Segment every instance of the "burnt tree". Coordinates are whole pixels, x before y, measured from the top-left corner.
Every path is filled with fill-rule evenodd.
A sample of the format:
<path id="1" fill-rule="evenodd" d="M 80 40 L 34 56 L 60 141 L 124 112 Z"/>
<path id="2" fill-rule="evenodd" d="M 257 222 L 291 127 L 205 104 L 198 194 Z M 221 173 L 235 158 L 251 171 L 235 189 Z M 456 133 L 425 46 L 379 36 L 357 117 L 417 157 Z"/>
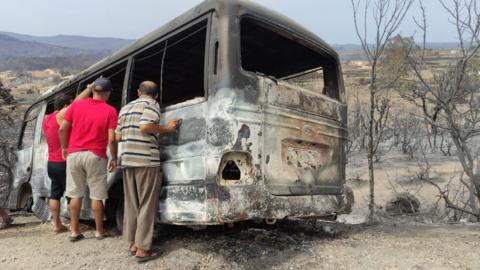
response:
<path id="1" fill-rule="evenodd" d="M 469 179 L 468 183 L 462 182 L 468 186 L 470 193 L 469 199 L 466 203 L 467 207 L 455 205 L 448 197 L 448 192 L 443 192 L 439 186 L 435 184 L 445 202 L 447 208 L 460 209 L 478 219 L 480 217 L 478 207 L 480 200 L 480 176 L 477 168 L 478 164 L 480 125 L 480 64 L 479 60 L 480 40 L 480 9 L 475 0 L 452 0 L 449 5 L 440 0 L 439 2 L 450 16 L 450 21 L 455 25 L 457 37 L 459 41 L 459 47 L 454 57 L 446 67 L 441 70 L 433 71 L 433 77 L 427 77 L 423 71 L 427 70 L 425 43 L 427 33 L 426 8 L 421 3 L 422 20 L 417 24 L 423 33 L 423 47 L 420 53 L 412 53 L 409 49 L 405 52 L 409 61 L 411 71 L 415 78 L 415 83 L 405 97 L 411 102 L 421 108 L 424 117 L 435 129 L 439 129 L 447 134 L 455 147 L 455 153 L 461 163 L 464 173 Z"/>
<path id="2" fill-rule="evenodd" d="M 404 19 L 414 0 L 378 0 L 373 3 L 369 0 L 364 1 L 356 0 L 351 0 L 354 17 L 354 22 L 357 35 L 360 41 L 365 55 L 370 65 L 370 83 L 368 89 L 369 94 L 368 137 L 367 155 L 369 175 L 369 217 L 372 221 L 375 211 L 375 196 L 374 158 L 377 152 L 379 144 L 383 138 L 389 114 L 390 105 L 387 91 L 392 87 L 392 83 L 396 82 L 400 78 L 401 74 L 384 80 L 379 80 L 379 65 L 389 40 L 392 38 Z M 372 39 L 370 40 L 369 33 L 373 31 Z M 373 25 L 369 22 L 373 19 Z"/>

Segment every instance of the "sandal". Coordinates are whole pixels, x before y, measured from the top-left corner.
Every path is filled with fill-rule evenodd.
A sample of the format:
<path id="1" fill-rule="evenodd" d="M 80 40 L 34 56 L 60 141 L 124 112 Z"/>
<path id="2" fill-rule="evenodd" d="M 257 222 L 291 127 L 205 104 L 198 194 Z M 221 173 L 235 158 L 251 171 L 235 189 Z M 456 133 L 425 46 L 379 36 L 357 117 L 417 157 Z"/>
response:
<path id="1" fill-rule="evenodd" d="M 85 238 L 83 234 L 78 234 L 80 235 L 74 236 L 71 235 L 67 238 L 71 241 L 69 242 L 76 242 Z"/>
<path id="2" fill-rule="evenodd" d="M 61 227 L 59 228 L 61 229 L 54 229 L 53 231 L 58 234 L 63 233 L 69 230 L 68 229 L 68 228 L 64 226 L 63 226 Z"/>
<path id="3" fill-rule="evenodd" d="M 158 258 L 160 254 L 157 250 L 153 249 L 154 250 L 149 250 L 145 256 L 135 256 L 135 258 L 138 263 L 142 263 Z"/>

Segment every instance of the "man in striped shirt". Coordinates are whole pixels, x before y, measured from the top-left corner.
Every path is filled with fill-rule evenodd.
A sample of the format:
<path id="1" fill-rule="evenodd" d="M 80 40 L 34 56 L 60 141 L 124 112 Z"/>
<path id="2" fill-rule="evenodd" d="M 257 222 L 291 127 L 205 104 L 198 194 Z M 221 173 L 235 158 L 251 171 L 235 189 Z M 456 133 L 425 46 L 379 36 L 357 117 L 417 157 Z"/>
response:
<path id="1" fill-rule="evenodd" d="M 159 94 L 159 88 L 154 82 L 146 81 L 140 84 L 138 91 L 139 98 L 131 102 L 122 108 L 119 114 L 118 125 L 116 131 L 116 138 L 120 143 L 119 149 L 120 165 L 123 169 L 124 200 L 125 201 L 123 231 L 124 239 L 130 244 L 130 254 L 135 255 L 138 262 L 143 262 L 159 256 L 158 252 L 151 249 L 154 224 L 157 210 L 159 193 L 161 185 L 160 154 L 156 135 L 160 133 L 172 132 L 176 130 L 180 120 L 172 120 L 166 126 L 158 125 L 161 117 L 160 107 L 157 101 Z"/>

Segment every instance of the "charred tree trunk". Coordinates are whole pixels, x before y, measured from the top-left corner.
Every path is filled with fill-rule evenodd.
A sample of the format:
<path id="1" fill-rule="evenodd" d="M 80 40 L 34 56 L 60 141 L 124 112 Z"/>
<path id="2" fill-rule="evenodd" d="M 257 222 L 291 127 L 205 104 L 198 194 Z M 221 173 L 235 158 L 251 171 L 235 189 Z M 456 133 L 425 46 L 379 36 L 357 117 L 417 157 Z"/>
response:
<path id="1" fill-rule="evenodd" d="M 375 211 L 375 186 L 374 163 L 374 157 L 375 153 L 374 140 L 374 128 L 375 106 L 375 69 L 373 66 L 371 75 L 370 96 L 370 113 L 369 117 L 368 138 L 368 155 L 367 153 L 369 176 L 369 216 L 370 220 L 373 219 Z"/>

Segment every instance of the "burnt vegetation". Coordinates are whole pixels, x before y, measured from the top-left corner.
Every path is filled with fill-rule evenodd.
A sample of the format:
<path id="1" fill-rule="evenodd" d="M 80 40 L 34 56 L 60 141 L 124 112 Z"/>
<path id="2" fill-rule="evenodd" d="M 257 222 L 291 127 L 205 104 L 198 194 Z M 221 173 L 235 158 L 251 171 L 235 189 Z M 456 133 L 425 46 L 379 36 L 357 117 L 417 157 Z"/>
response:
<path id="1" fill-rule="evenodd" d="M 357 88 L 365 88 L 369 94 L 369 100 L 363 99 L 358 89 L 349 95 L 349 128 L 351 140 L 346 151 L 351 153 L 357 151 L 366 153 L 369 161 L 370 177 L 370 185 L 374 183 L 374 168 L 373 164 L 381 160 L 384 153 L 394 150 L 406 155 L 413 161 L 417 162 L 422 174 L 417 180 L 429 185 L 438 191 L 436 206 L 438 220 L 458 221 L 464 219 L 471 221 L 480 221 L 480 167 L 479 163 L 480 115 L 480 98 L 478 90 L 480 86 L 480 8 L 475 0 L 461 1 L 437 1 L 447 13 L 456 30 L 456 39 L 460 41 L 457 47 L 450 50 L 442 61 L 438 51 L 427 48 L 428 24 L 428 12 L 420 0 L 416 13 L 421 14 L 414 19 L 423 38 L 419 43 L 411 37 L 403 37 L 387 31 L 379 37 L 387 37 L 372 45 L 366 38 L 364 30 L 359 28 L 367 20 L 366 16 L 372 11 L 372 19 L 377 23 L 370 29 L 377 33 L 384 33 L 384 24 L 393 26 L 404 14 L 399 11 L 405 11 L 412 5 L 412 1 L 388 1 L 384 0 L 375 5 L 360 6 L 360 2 L 352 1 L 356 19 L 357 33 L 362 43 L 365 55 L 368 60 L 369 77 L 364 76 L 353 85 Z M 432 158 L 436 156 L 451 156 L 457 160 L 461 167 L 461 174 L 442 184 L 432 177 Z M 370 209 L 373 214 L 375 192 L 371 187 Z M 396 8 L 388 14 L 389 9 Z"/>
<path id="2" fill-rule="evenodd" d="M 12 115 L 14 110 L 16 109 L 15 100 L 11 94 L 9 89 L 6 88 L 0 80 L 0 128 L 3 132 L 0 132 L 0 177 L 13 177 L 13 173 L 12 169 L 15 161 L 14 146 L 13 148 L 15 136 L 12 136 L 14 131 L 14 121 Z"/>

